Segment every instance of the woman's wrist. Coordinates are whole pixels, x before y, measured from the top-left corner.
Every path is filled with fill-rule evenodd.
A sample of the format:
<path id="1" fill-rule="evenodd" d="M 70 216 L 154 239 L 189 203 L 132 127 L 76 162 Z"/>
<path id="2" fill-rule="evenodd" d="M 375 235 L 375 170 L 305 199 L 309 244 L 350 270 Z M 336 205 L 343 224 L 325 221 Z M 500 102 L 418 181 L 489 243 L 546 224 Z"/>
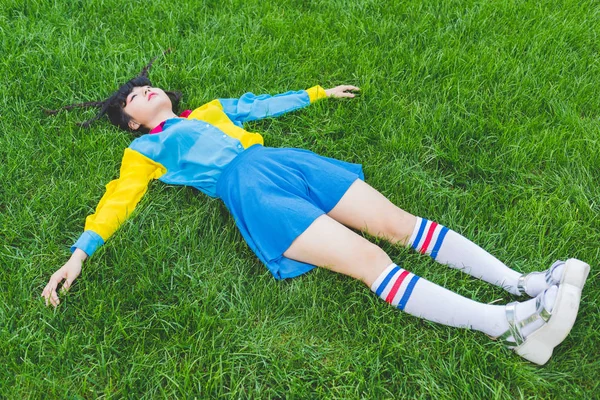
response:
<path id="1" fill-rule="evenodd" d="M 78 248 L 76 248 L 74 252 L 72 254 L 71 258 L 79 260 L 82 262 L 86 260 L 88 257 L 88 255 L 82 250 Z"/>

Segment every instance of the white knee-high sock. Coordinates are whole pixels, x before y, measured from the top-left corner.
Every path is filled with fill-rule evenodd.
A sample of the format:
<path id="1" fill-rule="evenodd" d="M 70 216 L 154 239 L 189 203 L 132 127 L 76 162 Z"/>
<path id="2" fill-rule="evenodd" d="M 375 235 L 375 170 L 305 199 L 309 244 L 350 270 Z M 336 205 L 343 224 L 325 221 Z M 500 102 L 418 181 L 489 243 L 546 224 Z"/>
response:
<path id="1" fill-rule="evenodd" d="M 480 331 L 492 336 L 497 336 L 508 330 L 504 306 L 482 304 L 466 298 L 428 281 L 391 263 L 382 273 L 372 285 L 371 290 L 384 300 L 409 314 L 434 322 L 455 327 L 469 328 Z"/>
<path id="2" fill-rule="evenodd" d="M 509 268 L 496 258 L 463 236 L 435 222 L 417 216 L 417 222 L 408 244 L 418 252 L 430 255 L 435 261 L 463 271 L 470 275 L 503 288 L 513 294 L 519 294 L 517 287 L 518 279 L 522 274 Z"/>
<path id="3" fill-rule="evenodd" d="M 454 327 L 467 328 L 483 332 L 491 336 L 498 337 L 509 329 L 504 306 L 483 304 L 466 298 L 426 280 L 391 263 L 380 275 L 371 286 L 371 290 L 387 302 L 409 314 L 434 322 Z M 518 304 L 516 311 L 518 320 L 523 320 L 535 312 L 536 307 L 535 298 Z M 528 325 L 523 329 L 523 334 L 527 335 L 543 324 L 536 322 Z M 545 299 L 545 304 L 550 312 L 554 302 L 554 297 L 549 296 Z M 551 295 L 555 296 L 556 292 Z"/>

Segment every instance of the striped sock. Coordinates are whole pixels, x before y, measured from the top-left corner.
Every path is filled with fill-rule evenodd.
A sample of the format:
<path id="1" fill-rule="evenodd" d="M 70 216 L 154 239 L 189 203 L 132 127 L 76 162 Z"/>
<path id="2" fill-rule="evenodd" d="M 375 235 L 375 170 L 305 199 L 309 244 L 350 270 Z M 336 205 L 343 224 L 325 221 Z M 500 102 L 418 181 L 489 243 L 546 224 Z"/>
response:
<path id="1" fill-rule="evenodd" d="M 501 287 L 513 294 L 518 294 L 517 283 L 521 273 L 511 269 L 487 252 L 469 240 L 444 226 L 432 221 L 417 216 L 417 224 L 407 244 L 420 253 L 429 255 L 437 262 L 458 269 L 475 277 Z"/>
<path id="2" fill-rule="evenodd" d="M 469 328 L 480 331 L 496 337 L 508 329 L 504 306 L 489 305 L 473 301 L 430 282 L 399 267 L 392 263 L 384 270 L 371 286 L 371 290 L 387 302 L 409 314 L 434 322 L 455 327 Z"/>
<path id="3" fill-rule="evenodd" d="M 500 336 L 509 329 L 505 306 L 480 303 L 466 298 L 415 275 L 392 263 L 385 269 L 371 286 L 371 290 L 384 300 L 411 315 L 434 322 L 455 327 L 473 329 L 494 337 Z M 516 321 L 529 321 L 532 315 L 537 313 L 538 307 L 538 302 L 542 302 L 545 309 L 551 313 L 557 296 L 558 286 L 553 286 L 535 298 L 516 304 Z M 526 337 L 544 324 L 541 319 L 533 319 L 520 328 L 521 333 Z"/>
<path id="4" fill-rule="evenodd" d="M 409 272 L 401 268 L 394 264 L 390 264 L 383 272 L 373 284 L 370 289 L 377 294 L 380 298 L 403 311 L 413 291 L 416 284 L 420 277 Z"/>

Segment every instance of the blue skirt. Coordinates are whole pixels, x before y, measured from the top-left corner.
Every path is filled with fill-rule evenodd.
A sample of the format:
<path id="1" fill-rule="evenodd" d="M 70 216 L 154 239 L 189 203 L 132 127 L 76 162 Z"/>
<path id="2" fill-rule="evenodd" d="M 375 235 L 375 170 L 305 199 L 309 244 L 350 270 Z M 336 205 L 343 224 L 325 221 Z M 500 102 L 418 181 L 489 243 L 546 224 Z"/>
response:
<path id="1" fill-rule="evenodd" d="M 357 179 L 364 179 L 362 166 L 320 156 L 310 151 L 290 148 L 270 148 L 259 145 L 254 145 L 239 154 L 224 170 L 217 183 L 217 196 L 221 198 L 232 215 L 242 235 L 249 246 L 257 256 L 267 267 L 276 279 L 292 278 L 309 271 L 316 266 L 286 258 L 283 254 L 297 237 L 307 229 L 315 219 L 333 209 L 353 182 Z"/>

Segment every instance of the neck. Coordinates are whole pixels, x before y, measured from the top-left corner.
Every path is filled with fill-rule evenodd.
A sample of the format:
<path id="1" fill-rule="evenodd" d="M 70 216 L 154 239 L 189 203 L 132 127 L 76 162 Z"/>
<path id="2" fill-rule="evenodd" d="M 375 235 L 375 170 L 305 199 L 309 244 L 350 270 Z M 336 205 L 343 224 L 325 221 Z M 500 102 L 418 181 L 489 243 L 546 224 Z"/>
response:
<path id="1" fill-rule="evenodd" d="M 149 121 L 147 126 L 151 129 L 152 129 L 157 126 L 165 120 L 178 117 L 170 108 L 169 110 L 165 110 L 158 113 Z"/>

